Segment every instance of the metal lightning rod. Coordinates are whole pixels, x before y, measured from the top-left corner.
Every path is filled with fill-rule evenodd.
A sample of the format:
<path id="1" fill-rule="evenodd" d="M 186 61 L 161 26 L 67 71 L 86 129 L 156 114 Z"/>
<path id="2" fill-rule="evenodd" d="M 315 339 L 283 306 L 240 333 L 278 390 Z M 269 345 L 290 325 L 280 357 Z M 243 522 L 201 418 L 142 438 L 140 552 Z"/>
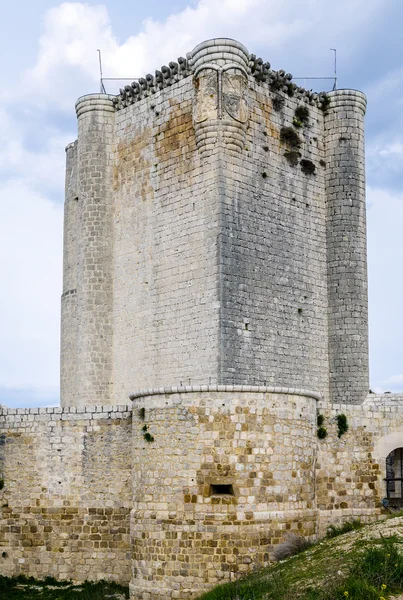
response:
<path id="1" fill-rule="evenodd" d="M 106 91 L 103 82 L 102 62 L 101 55 L 101 50 L 99 49 L 97 49 L 98 54 L 99 58 L 99 62 L 100 78 L 100 93 L 106 93 Z"/>
<path id="2" fill-rule="evenodd" d="M 337 50 L 333 48 L 330 48 L 331 51 L 334 51 L 334 75 L 335 73 L 334 82 L 333 91 L 336 90 L 337 84 Z"/>

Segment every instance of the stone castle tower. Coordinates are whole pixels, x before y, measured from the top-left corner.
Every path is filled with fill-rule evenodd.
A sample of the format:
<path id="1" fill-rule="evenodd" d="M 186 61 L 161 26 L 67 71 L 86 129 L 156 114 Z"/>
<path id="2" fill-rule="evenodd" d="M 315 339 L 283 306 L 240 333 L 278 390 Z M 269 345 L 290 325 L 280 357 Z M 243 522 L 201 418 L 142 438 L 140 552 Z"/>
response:
<path id="1" fill-rule="evenodd" d="M 364 141 L 365 95 L 353 90 L 341 90 L 318 96 L 297 88 L 284 72 L 274 72 L 236 40 L 216 39 L 199 44 L 191 54 L 122 90 L 120 97 L 93 94 L 77 100 L 78 140 L 67 148 L 67 175 L 62 332 L 62 405 L 117 404 L 139 389 L 165 386 L 244 385 L 312 389 L 333 402 L 361 403 L 368 392 L 368 367 Z"/>
<path id="2" fill-rule="evenodd" d="M 352 89 L 314 94 L 296 86 L 285 71 L 275 71 L 233 39 L 214 39 L 200 44 L 187 56 L 125 87 L 117 97 L 98 93 L 77 100 L 78 140 L 67 147 L 62 324 L 61 408 L 0 410 L 0 541 L 3 573 L 95 579 L 110 578 L 130 585 L 132 600 L 194 598 L 213 585 L 269 562 L 273 549 L 290 531 L 315 540 L 331 523 L 358 518 L 369 521 L 381 515 L 383 497 L 398 505 L 403 504 L 403 397 L 368 394 L 368 350 L 364 153 L 365 95 Z"/>

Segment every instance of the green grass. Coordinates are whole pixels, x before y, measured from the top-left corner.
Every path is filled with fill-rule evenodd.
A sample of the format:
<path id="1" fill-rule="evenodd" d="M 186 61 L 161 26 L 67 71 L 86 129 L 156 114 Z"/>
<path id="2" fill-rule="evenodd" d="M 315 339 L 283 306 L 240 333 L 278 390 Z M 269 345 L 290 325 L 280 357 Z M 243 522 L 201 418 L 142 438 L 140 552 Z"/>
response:
<path id="1" fill-rule="evenodd" d="M 375 529 L 379 524 L 364 527 L 356 522 L 351 522 L 355 524 L 349 533 L 339 534 L 336 538 L 323 540 L 304 552 L 254 573 L 243 579 L 219 586 L 200 597 L 200 600 L 373 600 L 388 599 L 390 595 L 403 592 L 403 538 L 396 535 L 390 535 L 390 524 L 387 538 L 382 536 L 382 529 Z"/>
<path id="2" fill-rule="evenodd" d="M 47 578 L 41 581 L 21 576 L 11 578 L 0 576 L 0 598 L 6 600 L 117 600 L 124 598 L 129 598 L 129 593 L 128 588 L 112 583 L 103 581 L 99 582 L 86 582 L 79 585 L 66 581 L 58 581 L 52 578 Z"/>
<path id="3" fill-rule="evenodd" d="M 339 526 L 335 526 L 331 525 L 328 529 L 326 535 L 327 538 L 333 538 L 351 531 L 357 530 L 363 527 L 362 523 L 357 519 L 352 521 L 348 521 Z"/>

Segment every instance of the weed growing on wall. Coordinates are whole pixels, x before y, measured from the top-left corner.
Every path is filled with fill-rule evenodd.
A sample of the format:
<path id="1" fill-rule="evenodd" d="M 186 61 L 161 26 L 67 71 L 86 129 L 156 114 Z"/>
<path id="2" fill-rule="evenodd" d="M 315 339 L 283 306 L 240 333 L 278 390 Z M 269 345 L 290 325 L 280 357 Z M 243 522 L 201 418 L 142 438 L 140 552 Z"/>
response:
<path id="1" fill-rule="evenodd" d="M 296 108 L 295 113 L 295 119 L 300 125 L 298 126 L 307 126 L 309 122 L 309 108 L 303 105 L 301 105 Z"/>
<path id="2" fill-rule="evenodd" d="M 280 131 L 280 141 L 290 147 L 295 149 L 300 147 L 302 142 L 297 132 L 291 127 L 282 127 Z"/>
<path id="3" fill-rule="evenodd" d="M 345 414 L 341 414 L 337 415 L 336 420 L 338 428 L 338 436 L 339 438 L 348 431 L 348 425 L 347 418 Z"/>
<path id="4" fill-rule="evenodd" d="M 273 109 L 277 112 L 281 111 L 284 106 L 285 102 L 285 98 L 281 96 L 277 95 L 272 98 Z"/>
<path id="5" fill-rule="evenodd" d="M 326 428 L 322 426 L 318 428 L 317 433 L 317 437 L 322 440 L 326 438 L 328 433 Z"/>
<path id="6" fill-rule="evenodd" d="M 307 175 L 314 175 L 316 170 L 315 164 L 310 160 L 306 159 L 302 159 L 300 163 L 302 172 Z"/>
<path id="7" fill-rule="evenodd" d="M 285 151 L 284 156 L 288 162 L 291 166 L 296 166 L 298 165 L 301 154 L 299 152 L 295 151 Z"/>

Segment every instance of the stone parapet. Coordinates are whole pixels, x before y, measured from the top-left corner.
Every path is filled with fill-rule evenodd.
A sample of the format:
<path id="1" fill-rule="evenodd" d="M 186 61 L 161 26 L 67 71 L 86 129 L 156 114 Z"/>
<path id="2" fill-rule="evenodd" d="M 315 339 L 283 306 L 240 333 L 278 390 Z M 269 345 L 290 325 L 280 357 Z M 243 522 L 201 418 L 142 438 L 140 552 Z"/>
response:
<path id="1" fill-rule="evenodd" d="M 111 95 L 103 94 L 89 94 L 81 97 L 77 100 L 75 106 L 77 117 L 80 117 L 89 112 L 97 111 L 106 112 L 115 112 L 115 96 Z"/>

